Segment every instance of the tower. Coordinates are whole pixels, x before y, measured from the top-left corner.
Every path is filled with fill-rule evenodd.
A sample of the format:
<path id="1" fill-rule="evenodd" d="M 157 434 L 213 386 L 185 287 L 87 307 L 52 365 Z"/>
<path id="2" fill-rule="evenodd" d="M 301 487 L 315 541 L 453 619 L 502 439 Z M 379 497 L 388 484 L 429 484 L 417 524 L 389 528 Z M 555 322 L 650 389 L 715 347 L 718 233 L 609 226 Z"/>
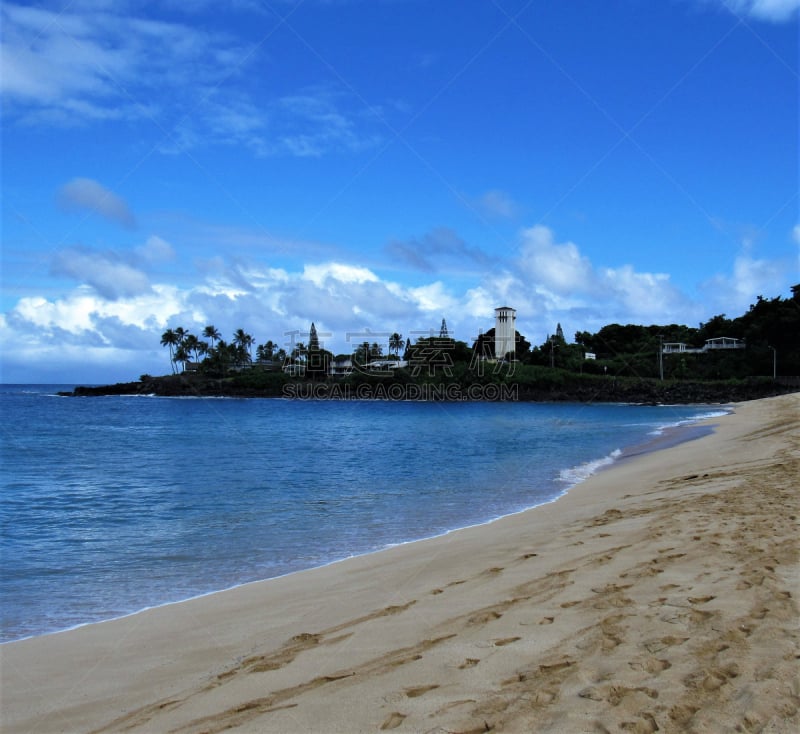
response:
<path id="1" fill-rule="evenodd" d="M 507 306 L 503 306 L 495 309 L 495 357 L 499 360 L 504 359 L 510 352 L 510 358 L 513 359 L 515 355 L 516 327 L 515 329 L 516 313 L 515 309 Z"/>

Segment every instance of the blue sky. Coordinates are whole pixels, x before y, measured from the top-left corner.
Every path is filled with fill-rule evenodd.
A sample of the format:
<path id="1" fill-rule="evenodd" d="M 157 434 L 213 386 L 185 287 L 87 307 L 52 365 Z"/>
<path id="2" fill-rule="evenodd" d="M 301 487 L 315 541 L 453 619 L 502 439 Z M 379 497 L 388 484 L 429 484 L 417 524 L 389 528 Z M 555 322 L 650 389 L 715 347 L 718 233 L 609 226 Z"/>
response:
<path id="1" fill-rule="evenodd" d="M 160 334 L 180 325 L 196 333 L 212 323 L 228 338 L 241 326 L 257 340 L 291 344 L 292 332 L 307 333 L 312 320 L 332 352 L 348 352 L 370 332 L 381 342 L 394 330 L 406 337 L 438 329 L 443 317 L 455 337 L 469 342 L 492 325 L 495 306 L 515 306 L 520 332 L 537 345 L 561 323 L 567 336 L 610 323 L 698 323 L 718 314 L 739 315 L 759 296 L 786 296 L 798 280 L 798 20 L 800 0 L 234 0 L 223 4 L 202 0 L 82 0 L 23 3 L 6 0 L 2 7 L 2 381 L 7 382 L 108 382 L 170 370 Z"/>

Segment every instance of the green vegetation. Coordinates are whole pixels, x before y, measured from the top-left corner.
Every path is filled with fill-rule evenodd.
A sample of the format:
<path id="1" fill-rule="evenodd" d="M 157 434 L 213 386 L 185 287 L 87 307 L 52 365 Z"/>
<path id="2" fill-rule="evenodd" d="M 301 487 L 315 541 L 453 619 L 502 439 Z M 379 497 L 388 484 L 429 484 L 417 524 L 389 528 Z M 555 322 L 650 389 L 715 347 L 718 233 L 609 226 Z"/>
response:
<path id="1" fill-rule="evenodd" d="M 227 343 L 213 325 L 205 326 L 202 341 L 181 327 L 165 330 L 160 343 L 168 348 L 173 374 L 194 374 L 205 381 L 203 389 L 278 395 L 288 382 L 326 382 L 351 387 L 456 385 L 465 390 L 475 386 L 514 385 L 521 399 L 557 399 L 561 395 L 577 399 L 664 400 L 671 395 L 701 400 L 703 393 L 685 386 L 715 385 L 718 392 L 764 391 L 773 381 L 773 369 L 777 376 L 800 376 L 800 285 L 792 287 L 792 298 L 758 299 L 745 314 L 730 320 L 722 313 L 696 328 L 676 324 L 651 326 L 608 324 L 595 333 L 577 332 L 574 343 L 567 343 L 560 325 L 544 343 L 534 346 L 518 333 L 515 361 L 495 359 L 493 329 L 480 336 L 472 345 L 449 337 L 444 326 L 439 337 L 423 337 L 413 343 L 395 332 L 387 340 L 385 357 L 383 344 L 365 342 L 358 344 L 352 355 L 333 355 L 321 347 L 315 326 L 311 325 L 307 344 L 298 340 L 288 353 L 271 340 L 256 347 L 253 361 L 254 338 L 239 328 Z M 707 340 L 721 337 L 735 338 L 746 343 L 744 349 L 702 349 Z M 381 360 L 397 360 L 402 349 L 405 368 L 388 368 Z M 687 350 L 664 353 L 663 344 L 683 343 Z M 331 375 L 331 366 L 347 364 L 341 374 Z"/>
<path id="2" fill-rule="evenodd" d="M 664 379 L 705 380 L 742 379 L 753 376 L 772 376 L 774 367 L 777 375 L 800 375 L 800 284 L 792 287 L 792 297 L 767 299 L 760 296 L 745 314 L 732 319 L 720 314 L 695 328 L 673 324 L 664 326 L 607 325 L 596 333 L 578 332 L 575 336 L 576 345 L 558 343 L 554 351 L 556 366 L 574 370 L 582 350 L 596 353 L 597 360 L 583 362 L 583 371 L 624 376 L 659 377 L 662 365 Z M 713 350 L 701 353 L 683 353 L 665 354 L 659 364 L 660 343 L 682 342 L 693 348 L 702 348 L 706 341 L 719 337 L 731 337 L 744 341 L 746 348 L 741 350 Z M 548 364 L 550 346 L 544 344 L 532 357 L 532 363 Z"/>

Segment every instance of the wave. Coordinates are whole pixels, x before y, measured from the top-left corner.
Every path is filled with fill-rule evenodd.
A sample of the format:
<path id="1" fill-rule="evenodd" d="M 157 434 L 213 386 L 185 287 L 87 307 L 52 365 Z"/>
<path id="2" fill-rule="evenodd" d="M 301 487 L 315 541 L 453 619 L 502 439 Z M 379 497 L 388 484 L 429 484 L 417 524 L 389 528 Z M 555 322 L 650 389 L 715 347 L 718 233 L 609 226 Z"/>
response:
<path id="1" fill-rule="evenodd" d="M 718 409 L 711 409 L 707 412 L 695 415 L 690 418 L 686 418 L 672 421 L 665 421 L 627 424 L 633 426 L 651 427 L 647 435 L 660 436 L 666 431 L 673 429 L 696 424 L 703 421 L 721 417 L 730 414 L 734 410 L 731 408 L 720 408 Z"/>
<path id="2" fill-rule="evenodd" d="M 583 481 L 601 469 L 614 463 L 622 454 L 621 449 L 616 449 L 608 455 L 599 459 L 586 462 L 577 466 L 561 470 L 558 478 L 560 482 L 567 484 L 569 488 Z"/>

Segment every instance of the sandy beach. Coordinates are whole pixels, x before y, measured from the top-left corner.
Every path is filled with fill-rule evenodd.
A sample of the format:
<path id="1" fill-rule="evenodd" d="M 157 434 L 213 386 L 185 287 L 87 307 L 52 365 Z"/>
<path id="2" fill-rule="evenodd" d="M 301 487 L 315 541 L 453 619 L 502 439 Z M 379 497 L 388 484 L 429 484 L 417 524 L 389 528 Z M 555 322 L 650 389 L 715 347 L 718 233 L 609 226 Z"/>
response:
<path id="1" fill-rule="evenodd" d="M 800 393 L 739 404 L 731 415 L 713 420 L 714 434 L 618 463 L 577 486 L 556 502 L 491 523 L 324 567 L 57 634 L 0 646 L 3 732 L 328 732 L 656 732 L 791 732 L 800 731 L 799 559 Z"/>

